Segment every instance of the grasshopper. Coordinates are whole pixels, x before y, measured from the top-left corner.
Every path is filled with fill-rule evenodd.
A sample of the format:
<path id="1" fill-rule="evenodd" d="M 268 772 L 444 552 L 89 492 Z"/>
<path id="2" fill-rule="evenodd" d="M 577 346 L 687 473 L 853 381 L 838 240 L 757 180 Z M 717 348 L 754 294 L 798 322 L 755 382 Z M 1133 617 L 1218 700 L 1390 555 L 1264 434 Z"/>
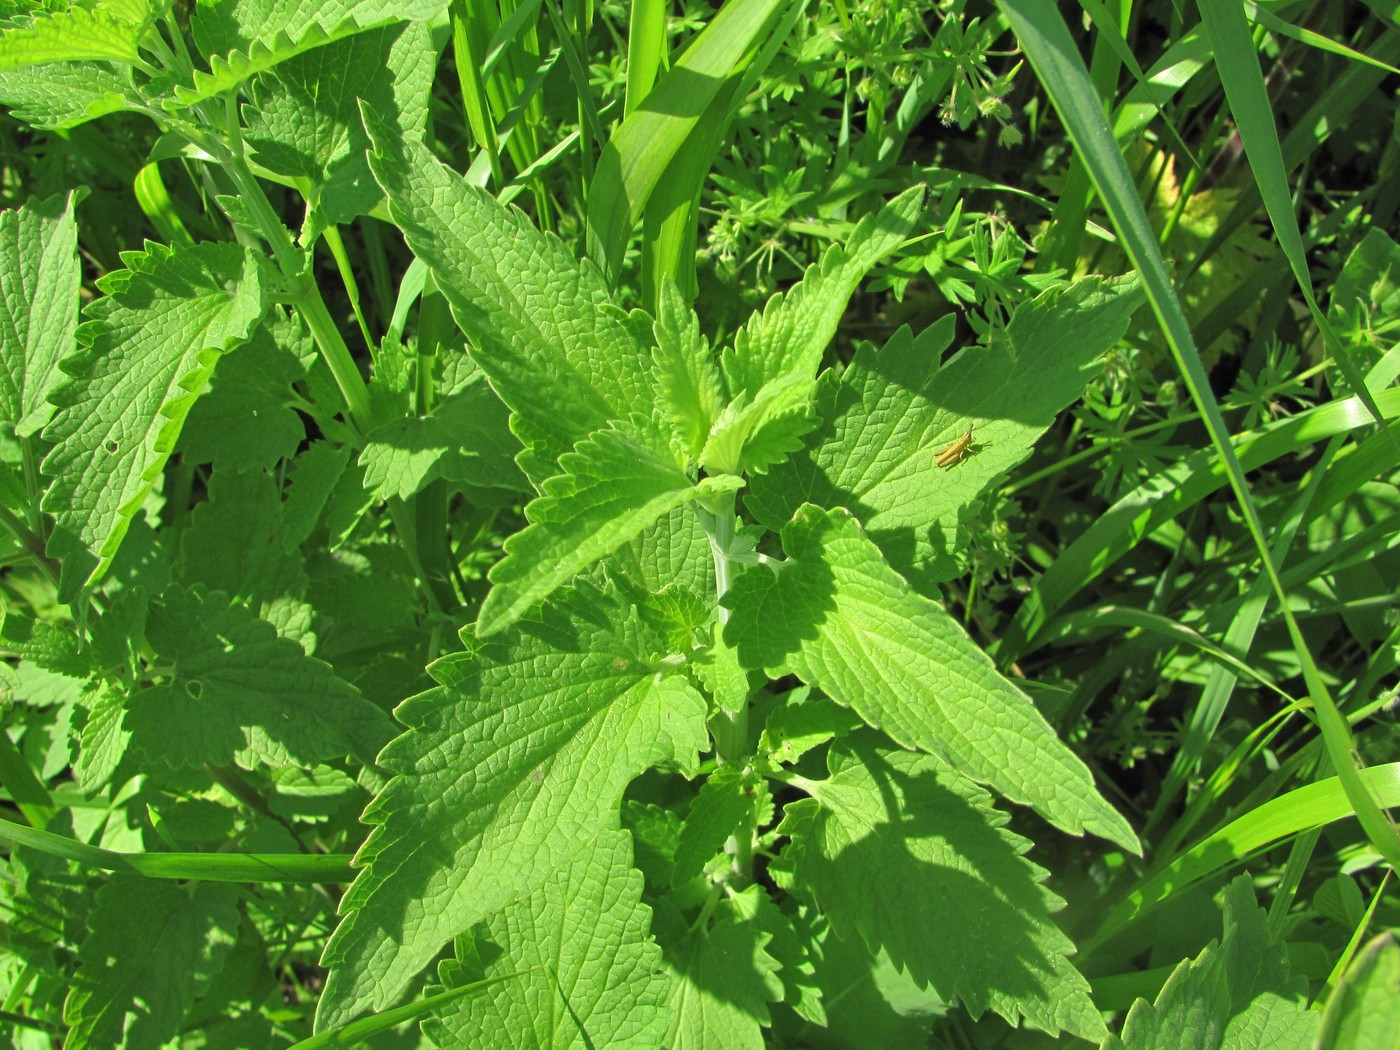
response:
<path id="1" fill-rule="evenodd" d="M 937 467 L 947 469 L 962 461 L 972 448 L 973 430 L 971 426 L 965 433 L 945 448 L 936 454 L 935 463 Z"/>

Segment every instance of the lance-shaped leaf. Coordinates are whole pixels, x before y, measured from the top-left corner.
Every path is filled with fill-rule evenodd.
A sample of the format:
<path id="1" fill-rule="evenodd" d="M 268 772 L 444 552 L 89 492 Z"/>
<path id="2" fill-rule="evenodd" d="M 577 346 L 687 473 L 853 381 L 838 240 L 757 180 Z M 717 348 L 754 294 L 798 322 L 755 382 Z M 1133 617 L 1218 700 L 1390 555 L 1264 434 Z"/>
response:
<path id="1" fill-rule="evenodd" d="M 808 440 L 806 449 L 754 482 L 744 504 L 764 526 L 779 529 L 803 502 L 850 508 L 901 571 L 916 566 L 942 580 L 957 574 L 952 554 L 961 541 L 960 525 L 977 511 L 976 495 L 992 480 L 1027 458 L 1034 443 L 1063 409 L 1082 394 L 1103 356 L 1121 336 L 1141 299 L 1132 281 L 1088 278 L 1065 289 L 1045 293 L 1018 308 L 1005 330 L 994 335 L 989 346 L 967 348 L 940 369 L 937 363 L 954 336 L 951 318 L 913 337 L 907 328 L 896 333 L 881 350 L 862 348 L 838 381 L 832 373 L 822 377 L 816 402 L 822 425 Z M 970 453 L 952 466 L 939 467 L 938 453 L 972 430 Z"/>
<path id="2" fill-rule="evenodd" d="M 379 762 L 396 773 L 363 818 L 376 826 L 356 859 L 362 869 L 342 902 L 343 919 L 323 957 L 331 972 L 319 1008 L 318 1027 L 334 1027 L 362 1011 L 387 1007 L 447 941 L 511 902 L 536 890 L 604 828 L 616 826 L 620 793 L 635 776 L 656 762 L 673 761 L 687 768 L 707 741 L 704 700 L 679 674 L 661 676 L 665 627 L 647 623 L 622 599 L 582 586 L 561 594 L 504 636 L 432 665 L 441 687 L 402 703 L 395 715 L 410 729 L 384 749 Z"/>
<path id="3" fill-rule="evenodd" d="M 838 750 L 830 753 L 831 779 L 800 784 L 814 796 L 788 805 L 779 831 L 792 837 L 786 852 L 800 884 L 809 890 L 839 936 L 861 935 L 874 953 L 882 950 L 921 985 L 930 984 L 944 1000 L 957 996 L 975 1019 L 989 1008 L 1016 1025 L 1022 1020 L 1055 1035 L 1063 1029 L 1085 1038 L 1099 1038 L 1106 1032 L 1085 980 L 1066 959 L 1074 947 L 1049 917 L 1064 903 L 1042 885 L 1046 872 L 1024 858 L 1029 842 L 1003 829 L 1008 817 L 993 809 L 988 795 L 932 757 L 870 749 L 851 754 Z"/>
<path id="4" fill-rule="evenodd" d="M 231 604 L 222 592 L 172 586 L 150 605 L 146 636 L 156 654 L 175 668 L 170 682 L 144 689 L 132 699 L 125 725 L 137 747 L 177 768 L 236 762 L 246 768 L 294 762 L 304 768 L 352 753 L 368 764 L 392 735 L 393 727 L 387 716 L 334 673 L 327 663 L 308 656 L 294 640 L 279 637 L 275 627 L 244 606 Z"/>
<path id="5" fill-rule="evenodd" d="M 731 397 L 746 391 L 753 397 L 768 381 L 790 375 L 809 379 L 815 376 L 823 352 L 834 335 L 849 300 L 868 271 L 912 234 L 923 206 L 925 188 L 917 185 L 901 194 L 876 213 L 860 220 L 845 246 L 832 246 L 805 273 L 802 280 L 787 292 L 776 296 L 738 332 L 733 351 L 724 355 L 721 362 Z"/>
<path id="6" fill-rule="evenodd" d="M 590 564 L 634 538 L 673 509 L 698 498 L 738 489 L 743 483 L 737 476 L 708 478 L 694 484 L 665 454 L 655 451 L 622 431 L 611 429 L 598 432 L 560 460 L 565 473 L 543 483 L 543 495 L 525 508 L 531 524 L 505 542 L 506 557 L 490 571 L 491 588 L 477 621 L 477 635 L 483 637 L 500 630 Z"/>
<path id="7" fill-rule="evenodd" d="M 557 472 L 553 465 L 582 439 L 614 422 L 651 416 L 654 398 L 651 383 L 652 353 L 641 341 L 645 330 L 612 304 L 597 267 L 577 260 L 561 239 L 538 230 L 520 210 L 507 207 L 442 164 L 415 138 L 400 143 L 368 108 L 362 114 L 375 147 L 370 166 L 388 197 L 390 213 L 413 252 L 428 265 L 457 322 L 474 344 L 474 356 L 513 415 L 513 428 L 529 448 L 520 462 L 537 482 Z"/>
<path id="8" fill-rule="evenodd" d="M 781 534 L 788 561 L 749 570 L 736 579 L 724 601 L 733 612 L 726 632 L 745 666 L 764 669 L 772 678 L 790 673 L 815 686 L 902 745 L 940 756 L 965 776 L 991 786 L 1014 802 L 1031 805 L 1046 819 L 1073 835 L 1088 830 L 1138 853 L 1141 849 L 1128 823 L 1097 793 L 1088 769 L 1058 737 L 1028 697 L 998 673 L 992 663 L 942 607 L 914 592 L 889 566 L 854 518 L 844 510 L 825 511 L 807 504 Z"/>
<path id="9" fill-rule="evenodd" d="M 668 279 L 662 284 L 657 318 L 653 328 L 656 343 L 653 354 L 656 381 L 665 415 L 671 428 L 673 441 L 686 457 L 698 456 L 712 427 L 723 409 L 722 379 L 708 343 L 701 332 L 697 316 L 678 291 L 674 282 Z"/>
<path id="10" fill-rule="evenodd" d="M 187 886 L 168 880 L 116 875 L 99 893 L 89 921 L 92 931 L 79 948 L 79 967 L 64 1006 L 64 1019 L 70 1026 L 64 1045 L 75 1050 L 106 1050 L 113 1047 L 161 1047 L 176 1036 L 191 1005 L 223 967 L 225 956 L 236 940 L 239 924 L 237 891 L 230 886 L 209 882 Z"/>
<path id="11" fill-rule="evenodd" d="M 57 385 L 50 398 L 58 408 L 43 435 L 56 445 L 42 466 L 53 479 L 42 506 L 56 518 L 48 553 L 63 560 L 60 600 L 72 601 L 80 588 L 107 570 L 135 513 L 164 467 L 188 410 L 209 377 L 220 354 L 248 338 L 264 309 L 258 261 L 239 245 L 210 243 L 174 249 L 148 243 L 146 251 L 122 254 L 128 269 L 111 273 L 98 282 L 106 296 L 90 306 L 77 333 L 82 349 L 61 367 L 73 377 Z"/>
<path id="12" fill-rule="evenodd" d="M 11 425 L 20 436 L 27 436 L 43 426 L 53 413 L 46 396 L 59 376 L 59 359 L 72 351 L 77 321 L 78 294 L 81 276 L 77 253 L 77 233 L 73 210 L 73 194 L 27 204 L 19 210 L 0 212 L 0 423 Z"/>
<path id="13" fill-rule="evenodd" d="M 494 1050 L 507 1032 L 514 1045 L 566 1050 L 606 1047 L 621 1050 L 654 1050 L 666 1035 L 668 982 L 661 968 L 661 954 L 650 935 L 651 911 L 641 903 L 643 876 L 632 867 L 630 836 L 619 829 L 605 830 L 535 892 L 511 904 L 491 918 L 475 939 L 478 958 L 486 942 L 500 953 L 485 967 L 448 963 L 441 968 L 449 986 L 505 974 L 517 975 L 443 1009 L 423 1030 L 441 1047 Z"/>

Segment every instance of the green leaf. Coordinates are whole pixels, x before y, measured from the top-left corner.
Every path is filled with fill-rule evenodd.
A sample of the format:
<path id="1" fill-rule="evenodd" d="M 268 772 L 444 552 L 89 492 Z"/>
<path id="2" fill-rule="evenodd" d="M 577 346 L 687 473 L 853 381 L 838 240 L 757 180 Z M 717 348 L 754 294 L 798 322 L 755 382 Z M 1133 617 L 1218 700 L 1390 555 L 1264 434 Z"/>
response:
<path id="1" fill-rule="evenodd" d="M 191 26 L 198 49 L 206 55 L 247 49 L 256 42 L 268 43 L 281 34 L 295 40 L 317 31 L 322 38 L 343 36 L 394 22 L 413 21 L 426 23 L 446 9 L 447 0 L 326 0 L 308 4 L 297 0 L 235 0 L 231 2 L 199 3 L 195 9 Z"/>
<path id="2" fill-rule="evenodd" d="M 802 447 L 802 438 L 819 422 L 813 409 L 813 393 L 817 385 L 811 377 L 795 373 L 787 373 L 765 384 L 753 398 L 743 392 L 726 406 L 714 424 L 700 457 L 700 465 L 712 473 L 763 473 Z"/>
<path id="3" fill-rule="evenodd" d="M 768 1003 L 781 1000 L 784 988 L 776 973 L 780 965 L 766 949 L 772 937 L 755 922 L 724 919 L 705 929 L 695 930 L 678 943 L 664 948 L 665 962 L 672 981 L 669 1003 L 671 1014 L 670 1027 L 663 1045 L 669 1050 L 706 1050 L 720 1046 L 728 1050 L 762 1050 L 765 1044 L 761 1028 L 771 1024 Z"/>
<path id="4" fill-rule="evenodd" d="M 566 472 L 543 483 L 542 495 L 525 508 L 531 524 L 505 541 L 506 557 L 489 572 L 492 586 L 476 623 L 479 638 L 499 631 L 590 564 L 630 540 L 672 510 L 695 499 L 739 489 L 743 480 L 736 477 L 705 478 L 696 485 L 667 457 L 615 428 L 598 432 L 562 458 L 559 465 Z"/>
<path id="5" fill-rule="evenodd" d="M 846 246 L 832 245 L 793 288 L 775 297 L 738 332 L 733 350 L 722 357 L 721 364 L 731 397 L 745 391 L 754 396 L 771 380 L 792 375 L 812 379 L 816 373 L 821 357 L 859 283 L 876 263 L 896 250 L 914 231 L 923 207 L 925 187 L 916 185 L 895 198 L 877 213 L 862 218 Z"/>
<path id="6" fill-rule="evenodd" d="M 1131 281 L 1087 278 L 1060 290 L 1043 293 L 1017 308 L 1005 330 L 995 333 L 988 347 L 967 347 L 940 369 L 937 362 L 953 336 L 951 317 L 914 336 L 902 328 L 879 351 L 863 346 L 841 377 L 823 376 L 817 401 L 822 426 L 808 441 L 809 452 L 795 456 L 765 477 L 754 478 L 744 505 L 769 529 L 779 529 L 803 502 L 846 507 L 858 515 L 874 540 L 901 568 L 947 580 L 960 572 L 952 554 L 962 543 L 961 525 L 979 509 L 975 497 L 993 480 L 1027 458 L 1034 443 L 1063 409 L 1076 400 L 1099 369 L 1098 362 L 1122 335 L 1140 299 Z M 938 452 L 972 429 L 973 453 L 947 469 L 937 466 Z M 909 530 L 914 530 L 915 549 L 909 553 Z"/>
<path id="7" fill-rule="evenodd" d="M 710 347 L 700 330 L 698 317 L 686 303 L 674 283 L 668 280 L 662 284 L 658 315 L 653 328 L 656 343 L 653 354 L 656 383 L 675 443 L 686 458 L 692 459 L 699 455 L 723 407 L 722 381 Z"/>
<path id="8" fill-rule="evenodd" d="M 319 1010 L 318 1027 L 333 1027 L 361 1011 L 388 1006 L 448 940 L 540 886 L 601 830 L 616 825 L 620 792 L 638 773 L 659 761 L 692 766 L 697 750 L 707 745 L 705 700 L 679 675 L 661 676 L 665 629 L 643 621 L 624 600 L 581 585 L 561 594 L 507 634 L 469 652 L 444 658 L 431 667 L 442 687 L 404 702 L 395 714 L 410 729 L 386 748 L 379 761 L 396 774 L 366 812 L 364 820 L 376 826 L 356 859 L 362 870 L 341 904 L 344 917 L 323 956 L 331 971 Z"/>
<path id="9" fill-rule="evenodd" d="M 207 589 L 221 591 L 234 602 L 244 602 L 263 613 L 275 599 L 303 598 L 308 584 L 299 554 L 287 547 L 282 521 L 280 496 L 275 480 L 263 471 L 234 472 L 214 471 L 208 483 L 208 498 L 189 513 L 187 527 L 181 536 L 173 573 L 184 584 L 203 584 Z"/>
<path id="10" fill-rule="evenodd" d="M 298 319 L 275 307 L 245 345 L 219 359 L 207 388 L 191 408 L 177 446 L 185 461 L 195 465 L 212 464 L 220 468 L 274 470 L 281 461 L 291 459 L 307 436 L 303 417 L 293 407 L 293 385 L 305 379 L 315 360 L 316 349 Z"/>
<path id="11" fill-rule="evenodd" d="M 42 507 L 55 516 L 48 554 L 64 560 L 60 600 L 68 601 L 108 569 L 129 525 L 165 465 L 185 417 L 222 353 L 248 338 L 263 311 L 263 293 L 257 260 L 239 245 L 207 244 L 172 249 L 148 243 L 146 252 L 122 253 L 128 269 L 111 273 L 98 282 L 106 296 L 90 306 L 77 334 L 81 349 L 62 366 L 72 377 L 55 388 L 50 396 L 57 409 L 43 436 L 56 445 L 42 467 L 52 479 Z"/>
<path id="12" fill-rule="evenodd" d="M 428 265 L 457 322 L 474 343 L 473 355 L 514 415 L 513 427 L 529 450 L 520 460 L 533 481 L 558 473 L 553 464 L 580 441 L 613 422 L 650 417 L 655 396 L 651 386 L 651 353 L 642 341 L 641 326 L 612 305 L 600 274 L 590 262 L 579 263 L 559 238 L 539 231 L 519 210 L 506 207 L 444 166 L 415 138 L 400 146 L 383 132 L 376 117 L 366 109 L 364 117 L 375 146 L 370 165 L 389 199 L 390 213 L 414 253 Z"/>
<path id="13" fill-rule="evenodd" d="M 114 67 L 98 62 L 60 62 L 47 65 L 0 72 L 0 102 L 10 107 L 12 116 L 37 128 L 52 129 L 70 128 L 114 112 L 136 108 L 142 104 L 141 94 L 132 86 L 129 67 Z"/>
<path id="14" fill-rule="evenodd" d="M 1264 1046 L 1281 1050 L 1311 1050 L 1320 1025 L 1318 1015 L 1306 1008 L 1305 983 L 1290 976 L 1287 951 L 1269 937 L 1267 912 L 1257 906 L 1250 877 L 1241 874 L 1225 890 L 1223 936 L 1219 945 L 1212 943 L 1196 959 L 1183 961 L 1173 972 L 1152 1006 L 1140 998 L 1128 1013 L 1121 1036 L 1108 1036 L 1102 1050 L 1172 1050 L 1187 1046 L 1204 1050 L 1252 1050 Z"/>
<path id="15" fill-rule="evenodd" d="M 632 868 L 630 838 L 623 830 L 606 829 L 530 895 L 508 905 L 476 932 L 478 953 L 484 944 L 499 952 L 480 976 L 518 973 L 518 979 L 494 984 L 486 992 L 444 1009 L 423 1029 L 440 1047 L 495 1049 L 506 1032 L 514 1045 L 568 1050 L 600 1047 L 653 1050 L 666 1034 L 668 981 L 660 968 L 661 954 L 650 936 L 650 911 L 641 904 L 642 876 Z M 475 978 L 460 963 L 450 962 L 440 968 L 449 988 Z"/>
<path id="16" fill-rule="evenodd" d="M 104 685 L 87 699 L 87 719 L 81 731 L 79 752 L 73 763 L 73 773 L 80 789 L 90 797 L 109 784 L 128 748 L 131 734 L 122 725 L 126 709 L 124 691 Z"/>
<path id="17" fill-rule="evenodd" d="M 1332 288 L 1329 312 L 1335 328 L 1347 338 L 1350 351 L 1363 369 L 1369 371 L 1394 344 L 1394 334 L 1377 337 L 1387 326 L 1387 321 L 1400 314 L 1400 246 L 1382 230 L 1372 227 L 1348 255 Z M 1392 374 L 1383 378 L 1368 376 L 1369 381 L 1378 392 Z"/>
<path id="18" fill-rule="evenodd" d="M 732 766 L 720 766 L 709 776 L 691 802 L 674 857 L 673 884 L 679 886 L 700 874 L 706 865 L 721 849 L 742 820 L 754 807 L 758 785 L 741 771 Z"/>
<path id="19" fill-rule="evenodd" d="M 848 707 L 903 746 L 940 756 L 962 774 L 989 785 L 1013 801 L 1032 806 L 1045 818 L 1071 835 L 1089 831 L 1139 853 L 1140 847 L 1128 823 L 1097 793 L 1088 769 L 1060 740 L 1026 695 L 999 674 L 989 659 L 940 605 L 917 594 L 888 565 L 855 519 L 843 510 L 825 511 L 806 504 L 781 534 L 788 561 L 748 570 L 736 579 L 724 601 L 733 612 L 726 632 L 746 666 L 763 669 L 772 677 L 792 673 Z"/>
<path id="20" fill-rule="evenodd" d="M 792 764 L 809 751 L 836 738 L 844 736 L 861 726 L 861 720 L 850 710 L 826 702 L 821 698 L 811 698 L 809 687 L 788 692 L 782 704 L 773 708 L 767 718 L 759 742 L 759 750 L 778 763 Z"/>
<path id="21" fill-rule="evenodd" d="M 1400 987 L 1400 944 L 1395 931 L 1389 930 L 1375 937 L 1362 951 L 1329 998 L 1315 1046 L 1336 1050 L 1387 1050 L 1400 1044 L 1400 1003 L 1396 997 L 1396 989 Z"/>
<path id="22" fill-rule="evenodd" d="M 222 592 L 173 586 L 151 604 L 146 635 L 155 654 L 173 666 L 167 682 L 142 689 L 132 699 L 125 724 L 136 747 L 178 769 L 233 761 L 246 768 L 295 762 L 304 767 L 351 754 L 372 765 L 377 751 L 393 734 L 389 718 L 334 673 L 328 664 L 308 656 L 295 641 L 279 637 L 274 627 L 243 606 L 231 604 Z"/>
<path id="23" fill-rule="evenodd" d="M 1024 858 L 1029 842 L 1003 829 L 1008 818 L 994 809 L 986 794 L 933 758 L 902 752 L 832 750 L 830 780 L 799 783 L 814 796 L 788 805 L 779 831 L 792 839 L 786 850 L 800 884 L 811 893 L 839 936 L 862 935 L 873 953 L 882 950 L 921 985 L 930 985 L 944 999 L 959 998 L 975 1020 L 990 1008 L 1015 1025 L 1024 1021 L 1053 1035 L 1065 1030 L 1084 1038 L 1101 1038 L 1105 1030 L 1085 980 L 1066 959 L 1074 947 L 1050 918 L 1064 903 L 1042 885 L 1046 872 Z"/>
<path id="24" fill-rule="evenodd" d="M 607 562 L 609 572 L 616 571 L 655 595 L 673 584 L 684 587 L 699 597 L 706 608 L 714 608 L 713 556 L 703 526 L 691 507 L 682 506 L 673 510 L 609 556 Z"/>
<path id="25" fill-rule="evenodd" d="M 478 370 L 469 379 L 441 396 L 427 416 L 402 416 L 373 428 L 359 460 L 365 468 L 365 486 L 379 498 L 409 498 L 438 477 L 483 488 L 499 488 L 505 493 L 527 491 L 529 486 L 512 459 L 521 447 L 507 429 L 507 410 Z"/>
<path id="26" fill-rule="evenodd" d="M 814 965 L 813 981 L 821 988 L 838 990 L 822 1003 L 824 1016 L 821 1029 L 806 1028 L 799 1036 L 811 1033 L 811 1044 L 822 1050 L 861 1046 L 878 1047 L 882 1050 L 930 1050 L 930 1027 L 948 1012 L 948 1005 L 932 989 L 921 989 L 909 974 L 896 968 L 886 952 L 872 953 L 861 937 L 840 938 L 810 907 L 799 910 L 797 927 L 799 935 L 812 944 L 809 953 Z"/>
<path id="27" fill-rule="evenodd" d="M 359 116 L 358 104 L 371 106 L 384 123 L 386 137 L 379 148 L 397 149 L 404 134 L 419 132 L 427 119 L 427 102 L 436 58 L 426 24 L 419 22 L 390 25 L 349 36 L 288 59 L 252 81 L 253 104 L 243 108 L 247 140 L 260 164 L 276 173 L 308 181 L 311 212 L 308 227 L 346 223 L 371 210 L 383 196 L 369 170 L 366 154 L 369 143 Z"/>
<path id="28" fill-rule="evenodd" d="M 338 447 L 329 441 L 314 441 L 296 459 L 292 468 L 283 514 L 285 529 L 285 541 L 289 549 L 297 547 L 310 538 L 331 495 L 349 463 L 351 449 L 347 446 Z"/>
<path id="29" fill-rule="evenodd" d="M 155 16 L 151 6 L 141 0 L 100 0 L 89 8 L 75 5 L 65 10 L 39 14 L 26 23 L 5 30 L 0 35 L 0 71 L 19 69 L 50 63 L 89 60 L 112 61 L 130 65 L 140 63 L 139 46 Z"/>
<path id="30" fill-rule="evenodd" d="M 177 1034 L 186 1012 L 223 965 L 225 955 L 234 944 L 239 927 L 238 890 L 209 882 L 183 886 L 174 881 L 117 875 L 97 895 L 96 906 L 88 918 L 92 931 L 78 949 L 79 965 L 64 1005 L 63 1020 L 71 1026 L 63 1045 L 74 1050 L 106 1050 L 119 1046 L 133 1050 L 158 1050 Z"/>
<path id="31" fill-rule="evenodd" d="M 13 427 L 20 437 L 34 433 L 48 421 L 53 410 L 46 397 L 58 378 L 59 360 L 73 350 L 81 275 L 77 252 L 77 231 L 73 213 L 74 193 L 41 201 L 32 201 L 19 209 L 0 212 L 0 324 L 0 421 Z"/>

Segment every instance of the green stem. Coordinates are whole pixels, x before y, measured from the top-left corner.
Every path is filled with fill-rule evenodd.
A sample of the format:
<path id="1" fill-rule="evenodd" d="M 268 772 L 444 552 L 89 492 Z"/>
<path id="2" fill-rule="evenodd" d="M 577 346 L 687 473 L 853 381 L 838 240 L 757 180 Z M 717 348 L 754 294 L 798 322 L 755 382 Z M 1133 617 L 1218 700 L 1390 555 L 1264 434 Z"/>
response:
<path id="1" fill-rule="evenodd" d="M 718 498 L 713 518 L 706 521 L 715 572 L 718 622 L 720 631 L 729 620 L 729 610 L 721 603 L 730 586 L 732 565 L 730 552 L 733 544 L 735 517 L 735 494 L 730 492 Z M 749 738 L 749 712 L 746 700 L 737 711 L 720 710 L 711 723 L 717 761 L 722 765 L 745 766 L 752 756 Z M 740 824 L 726 846 L 733 859 L 732 869 L 739 880 L 746 881 L 752 876 L 754 833 L 753 817 L 751 813 Z"/>
<path id="2" fill-rule="evenodd" d="M 252 211 L 284 277 L 297 282 L 298 288 L 291 302 L 307 325 L 335 379 L 347 406 L 352 424 L 362 435 L 368 431 L 370 420 L 369 398 L 366 385 L 340 332 L 331 317 L 315 281 L 303 274 L 304 260 L 286 227 L 276 214 L 257 179 L 253 177 L 242 157 L 218 143 L 200 142 L 222 165 L 239 190 L 245 204 Z"/>
<path id="3" fill-rule="evenodd" d="M 354 879 L 350 855 L 332 854 L 121 853 L 90 845 L 71 838 L 0 819 L 0 844 L 26 847 L 95 869 L 139 874 L 159 878 L 228 882 L 267 883 L 347 883 Z"/>
<path id="4" fill-rule="evenodd" d="M 370 407 L 367 386 L 338 328 L 331 317 L 317 285 L 309 280 L 292 302 L 307 324 L 334 377 L 349 410 L 350 421 L 362 437 L 370 428 Z"/>

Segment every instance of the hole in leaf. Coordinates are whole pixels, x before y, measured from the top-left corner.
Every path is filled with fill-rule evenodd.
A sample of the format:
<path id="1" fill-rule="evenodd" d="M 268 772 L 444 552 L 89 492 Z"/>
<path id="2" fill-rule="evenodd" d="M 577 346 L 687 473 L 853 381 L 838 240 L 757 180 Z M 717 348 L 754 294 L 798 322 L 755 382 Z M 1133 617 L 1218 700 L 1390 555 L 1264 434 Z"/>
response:
<path id="1" fill-rule="evenodd" d="M 116 454 L 119 449 L 118 443 L 112 439 L 108 439 L 104 444 L 104 450 L 109 454 Z"/>
<path id="2" fill-rule="evenodd" d="M 197 680 L 192 680 L 185 683 L 185 690 L 189 698 L 197 700 L 201 698 L 203 689 L 202 681 Z"/>

